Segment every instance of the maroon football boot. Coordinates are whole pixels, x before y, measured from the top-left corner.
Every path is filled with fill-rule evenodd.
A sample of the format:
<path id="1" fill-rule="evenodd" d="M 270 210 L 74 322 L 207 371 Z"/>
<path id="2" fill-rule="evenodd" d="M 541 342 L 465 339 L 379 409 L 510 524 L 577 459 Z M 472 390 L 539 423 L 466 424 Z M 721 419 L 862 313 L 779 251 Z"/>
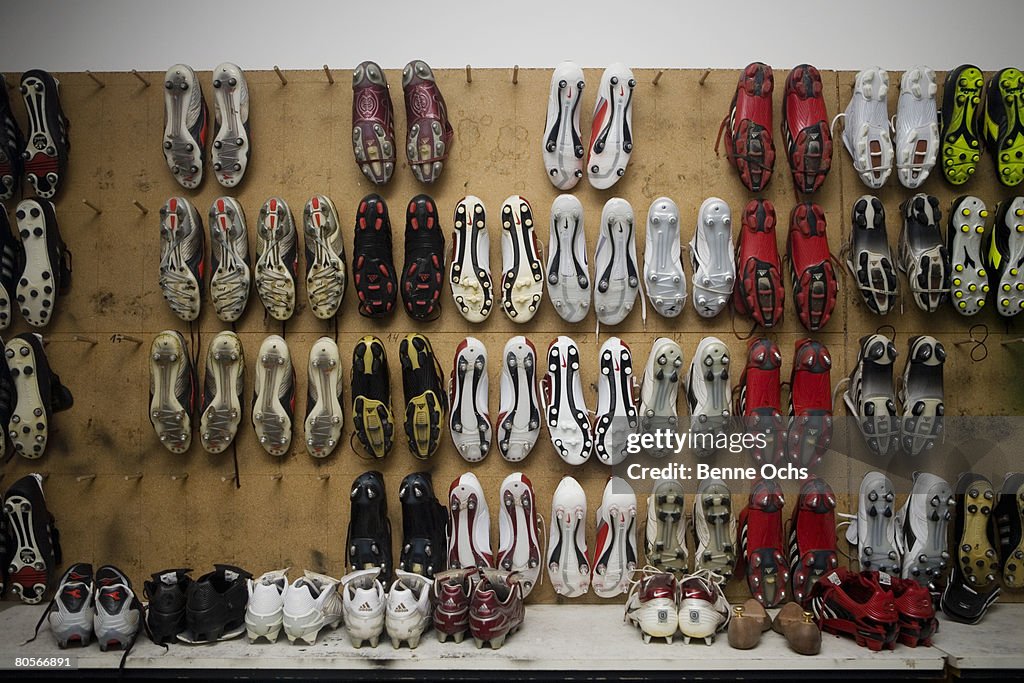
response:
<path id="1" fill-rule="evenodd" d="M 890 578 L 896 610 L 899 616 L 899 641 L 910 648 L 920 645 L 931 646 L 931 638 L 938 630 L 935 608 L 929 588 L 912 579 L 903 579 L 895 576 Z"/>
<path id="2" fill-rule="evenodd" d="M 391 226 L 387 206 L 383 198 L 377 194 L 369 194 L 361 202 L 357 211 L 354 239 L 354 260 L 353 265 L 354 283 L 359 301 L 358 308 L 360 314 L 367 317 L 380 318 L 390 314 L 396 304 L 397 282 L 393 260 Z"/>
<path id="3" fill-rule="evenodd" d="M 737 259 L 737 276 L 733 299 L 736 311 L 751 318 L 754 322 L 766 328 L 771 328 L 780 323 L 783 317 L 785 294 L 775 230 L 776 214 L 773 204 L 769 200 L 754 199 L 747 204 L 743 212 Z"/>
<path id="4" fill-rule="evenodd" d="M 746 365 L 740 379 L 736 413 L 742 417 L 745 430 L 752 434 L 765 434 L 766 445 L 763 449 L 756 444 L 749 450 L 757 466 L 767 463 L 776 464 L 782 462 L 786 441 L 780 405 L 780 380 L 781 352 L 775 342 L 765 337 L 750 340 Z"/>
<path id="5" fill-rule="evenodd" d="M 484 569 L 471 597 L 469 612 L 469 628 L 478 648 L 482 647 L 484 642 L 489 642 L 492 649 L 500 649 L 508 634 L 519 629 L 524 621 L 525 611 L 522 594 L 522 587 L 516 574 L 498 570 L 488 570 Z"/>
<path id="6" fill-rule="evenodd" d="M 355 159 L 364 175 L 376 185 L 386 184 L 392 176 L 396 159 L 393 106 L 388 85 L 383 70 L 375 62 L 365 61 L 357 66 L 353 74 L 352 141 Z"/>
<path id="7" fill-rule="evenodd" d="M 794 598 L 806 607 L 810 600 L 812 587 L 822 577 L 838 567 L 835 515 L 836 497 L 830 486 L 822 479 L 812 475 L 801 487 L 797 504 L 792 511 L 789 536 L 791 571 Z"/>
<path id="8" fill-rule="evenodd" d="M 817 204 L 806 202 L 797 205 L 792 212 L 787 244 L 787 251 L 790 263 L 795 305 L 800 320 L 806 329 L 813 332 L 820 330 L 827 324 L 835 307 L 838 291 L 838 279 L 826 234 L 826 222 L 823 209 Z"/>
<path id="9" fill-rule="evenodd" d="M 739 517 L 741 556 L 738 569 L 744 566 L 751 595 L 768 609 L 784 603 L 788 595 L 789 571 L 784 552 L 782 512 L 784 505 L 783 491 L 775 480 L 760 480 L 753 484 L 748 504 L 741 512 Z"/>
<path id="10" fill-rule="evenodd" d="M 838 567 L 817 582 L 812 589 L 812 608 L 815 618 L 822 630 L 837 635 L 853 636 L 857 644 L 875 651 L 893 649 L 900 630 L 899 619 L 892 591 L 879 583 L 879 572 L 868 571 L 860 573 L 852 572 L 844 567 Z M 885 575 L 888 581 L 892 578 Z"/>
<path id="11" fill-rule="evenodd" d="M 822 185 L 830 168 L 832 153 L 832 142 L 825 103 L 822 94 L 822 82 L 818 70 L 812 66 L 803 64 L 794 68 L 787 77 L 782 111 L 783 115 L 782 130 L 794 184 L 799 192 L 812 193 Z"/>
<path id="12" fill-rule="evenodd" d="M 434 577 L 433 592 L 434 609 L 433 614 L 433 624 L 440 642 L 446 642 L 450 636 L 457 643 L 461 643 L 469 629 L 469 614 L 471 597 L 477 580 L 477 570 L 474 566 L 469 568 L 453 569 L 436 573 Z"/>
<path id="13" fill-rule="evenodd" d="M 774 87 L 774 79 L 771 67 L 758 61 L 748 65 L 741 74 L 729 113 L 723 121 L 719 131 L 719 141 L 724 128 L 726 132 L 726 147 L 728 160 L 737 170 L 744 186 L 752 192 L 761 192 L 767 187 L 774 168 L 775 152 L 772 136 L 772 94 Z M 718 141 L 716 141 L 716 154 L 718 150 Z"/>
<path id="14" fill-rule="evenodd" d="M 436 319 L 441 312 L 440 295 L 443 281 L 444 261 L 444 235 L 440 227 L 438 214 L 434 200 L 426 194 L 420 194 L 413 198 L 407 208 L 405 236 L 405 257 L 401 285 L 402 299 L 407 312 L 414 320 L 425 321 Z"/>
<path id="15" fill-rule="evenodd" d="M 832 389 L 830 377 L 831 359 L 829 351 L 821 342 L 809 338 L 796 341 L 793 366 L 791 374 L 790 418 L 787 443 L 787 454 L 792 463 L 799 467 L 813 468 L 817 466 L 831 443 L 833 416 Z"/>
<path id="16" fill-rule="evenodd" d="M 438 179 L 451 147 L 454 135 L 448 117 L 445 101 L 437 85 L 431 68 L 422 60 L 414 60 L 406 65 L 403 71 L 403 83 L 408 131 L 406 150 L 410 167 L 418 180 L 424 183 L 431 183 Z"/>

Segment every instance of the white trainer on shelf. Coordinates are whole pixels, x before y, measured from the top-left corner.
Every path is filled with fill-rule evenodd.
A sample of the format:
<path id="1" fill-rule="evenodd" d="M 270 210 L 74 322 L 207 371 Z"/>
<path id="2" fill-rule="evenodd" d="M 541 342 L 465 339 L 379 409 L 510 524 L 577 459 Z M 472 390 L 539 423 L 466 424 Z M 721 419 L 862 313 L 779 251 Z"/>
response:
<path id="1" fill-rule="evenodd" d="M 246 635 L 250 644 L 262 637 L 271 643 L 276 642 L 283 625 L 284 611 L 284 602 L 283 595 L 288 585 L 287 573 L 289 568 L 265 572 L 257 579 L 247 578 L 248 598 L 245 616 Z"/>
<path id="2" fill-rule="evenodd" d="M 340 580 L 343 606 L 343 622 L 353 648 L 360 649 L 365 641 L 369 641 L 372 648 L 377 646 L 381 635 L 385 627 L 385 617 L 386 597 L 384 588 L 378 578 L 380 571 L 379 567 L 352 572 Z"/>
<path id="3" fill-rule="evenodd" d="M 394 648 L 398 649 L 403 641 L 408 643 L 411 650 L 417 647 L 424 632 L 432 622 L 432 603 L 433 581 L 421 575 L 400 570 L 396 570 L 397 579 L 392 583 L 387 599 L 385 626 Z"/>
<path id="4" fill-rule="evenodd" d="M 574 187 L 583 174 L 583 159 L 585 151 L 580 131 L 580 107 L 585 81 L 582 69 L 574 62 L 564 61 L 554 69 L 551 80 L 542 148 L 543 160 L 550 180 L 555 187 L 561 190 L 568 190 Z"/>
<path id="5" fill-rule="evenodd" d="M 328 576 L 308 571 L 285 589 L 283 597 L 283 626 L 288 640 L 293 643 L 298 639 L 311 645 L 315 644 L 319 632 L 325 628 L 334 629 L 341 623 L 344 609 L 342 598 L 338 591 L 339 580 Z"/>

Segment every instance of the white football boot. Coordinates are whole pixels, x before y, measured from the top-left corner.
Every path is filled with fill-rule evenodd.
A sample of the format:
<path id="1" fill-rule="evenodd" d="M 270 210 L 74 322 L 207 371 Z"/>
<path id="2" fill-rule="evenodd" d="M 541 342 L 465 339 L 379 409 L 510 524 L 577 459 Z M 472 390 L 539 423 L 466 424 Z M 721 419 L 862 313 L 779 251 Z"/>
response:
<path id="1" fill-rule="evenodd" d="M 559 336 L 550 344 L 547 354 L 547 372 L 542 381 L 545 418 L 551 440 L 562 459 L 570 465 L 580 465 L 590 457 L 593 447 L 593 428 L 582 390 L 579 349 L 571 337 Z"/>
<path id="2" fill-rule="evenodd" d="M 720 313 L 732 297 L 736 276 L 735 252 L 732 234 L 730 209 L 726 202 L 716 197 L 705 199 L 700 208 L 695 232 L 689 244 L 693 276 L 693 306 L 702 317 L 713 317 Z"/>
<path id="3" fill-rule="evenodd" d="M 467 462 L 478 462 L 485 458 L 489 451 L 491 443 L 491 427 L 488 408 L 488 381 L 486 348 L 481 341 L 473 337 L 467 337 L 457 347 L 449 384 L 449 398 L 450 402 L 449 425 L 453 443 L 460 454 Z"/>
<path id="4" fill-rule="evenodd" d="M 268 314 L 273 318 L 280 321 L 288 320 L 294 312 L 296 300 L 296 273 L 298 260 L 297 237 L 291 212 L 286 202 L 280 198 L 272 197 L 266 201 L 260 211 L 257 222 L 257 258 L 255 266 L 255 283 L 257 292 Z"/>
<path id="5" fill-rule="evenodd" d="M 240 183 L 246 170 L 251 151 L 249 135 L 249 93 L 245 76 L 241 68 L 232 63 L 226 62 L 221 64 L 214 70 L 212 83 L 214 91 L 215 113 L 215 135 L 213 139 L 211 153 L 213 167 L 217 180 L 222 186 L 232 188 Z"/>
<path id="6" fill-rule="evenodd" d="M 336 315 L 343 300 L 346 286 L 346 261 L 339 216 L 333 201 L 327 196 L 318 194 L 310 197 L 303 209 L 304 245 L 306 261 L 306 293 L 310 308 L 318 320 L 330 320 Z"/>
<path id="7" fill-rule="evenodd" d="M 900 443 L 904 453 L 913 457 L 932 449 L 943 441 L 944 419 L 944 389 L 943 368 L 947 355 L 943 345 L 934 337 L 927 335 L 918 335 L 908 339 L 908 351 L 902 376 L 903 380 L 897 391 L 897 398 L 903 407 L 900 423 Z"/>
<path id="8" fill-rule="evenodd" d="M 537 386 L 537 354 L 534 346 L 524 335 L 510 338 L 503 349 L 500 389 L 500 403 L 497 425 L 498 448 L 505 460 L 515 462 L 523 460 L 532 450 L 540 434 L 541 410 Z"/>
<path id="9" fill-rule="evenodd" d="M 564 194 L 557 197 L 552 203 L 547 268 L 547 285 L 551 301 L 560 317 L 567 322 L 577 322 L 586 317 L 591 305 L 591 282 L 589 274 L 584 225 L 584 211 L 579 199 L 572 195 Z"/>
<path id="10" fill-rule="evenodd" d="M 192 68 L 183 64 L 175 64 L 167 70 L 164 81 L 165 123 L 163 142 L 165 161 L 178 183 L 188 189 L 195 189 L 200 185 L 203 175 L 204 151 L 199 138 L 202 129 L 207 126 L 207 108 L 197 76 Z"/>
<path id="11" fill-rule="evenodd" d="M 310 350 L 308 367 L 307 414 L 304 425 L 307 451 L 314 457 L 321 458 L 331 454 L 341 439 L 343 420 L 342 397 L 342 382 L 339 351 L 336 343 L 330 337 L 320 337 Z"/>
<path id="12" fill-rule="evenodd" d="M 540 528 L 543 522 L 536 509 L 536 500 L 531 482 L 522 472 L 516 472 L 506 477 L 500 486 L 501 505 L 499 509 L 499 548 L 496 558 L 497 568 L 518 574 L 524 599 L 537 583 L 541 569 Z"/>
<path id="13" fill-rule="evenodd" d="M 625 618 L 640 629 L 644 643 L 650 643 L 652 638 L 663 638 L 670 644 L 679 626 L 678 617 L 678 585 L 674 574 L 649 568 L 643 568 L 638 579 L 631 580 L 625 608 Z"/>
<path id="14" fill-rule="evenodd" d="M 283 337 L 276 335 L 268 335 L 261 344 L 256 365 L 252 419 L 255 430 L 261 446 L 271 455 L 280 456 L 289 450 L 292 434 L 292 413 L 291 404 L 294 394 L 294 371 L 288 347 Z"/>
<path id="15" fill-rule="evenodd" d="M 940 224 L 942 215 L 937 197 L 919 193 L 901 203 L 903 226 L 898 239 L 898 258 L 897 267 L 906 274 L 910 288 L 911 298 L 920 309 L 928 313 L 936 312 L 950 295 L 950 260 Z"/>
<path id="16" fill-rule="evenodd" d="M 287 573 L 289 568 L 266 572 L 257 579 L 247 578 L 248 598 L 245 615 L 246 636 L 249 643 L 254 643 L 261 637 L 272 643 L 276 642 L 283 625 L 284 613 L 284 600 L 283 595 L 288 585 Z"/>
<path id="17" fill-rule="evenodd" d="M 285 589 L 283 597 L 283 627 L 288 640 L 293 643 L 298 639 L 311 645 L 315 644 L 319 632 L 324 628 L 333 629 L 339 625 L 343 617 L 344 608 L 342 598 L 338 591 L 339 580 L 328 576 L 308 571 Z"/>
<path id="18" fill-rule="evenodd" d="M 847 528 L 846 538 L 849 543 L 858 547 L 858 558 L 861 569 L 865 571 L 879 571 L 900 576 L 902 568 L 899 547 L 904 543 L 897 543 L 896 534 L 901 533 L 896 524 L 895 509 L 895 494 L 893 486 L 888 477 L 881 472 L 873 471 L 866 474 L 862 480 L 859 490 L 858 513 Z"/>
<path id="19" fill-rule="evenodd" d="M 645 551 L 647 562 L 661 571 L 681 575 L 688 572 L 688 553 L 686 543 L 686 525 L 683 487 L 677 480 L 665 479 L 656 482 L 648 499 L 646 528 L 645 533 Z"/>
<path id="20" fill-rule="evenodd" d="M 691 430 L 694 435 L 707 434 L 715 435 L 723 433 L 729 420 L 731 407 L 731 389 L 729 373 L 730 359 L 728 349 L 724 343 L 716 337 L 705 337 L 699 344 L 691 362 L 687 380 L 687 396 L 691 417 Z M 714 451 L 707 443 L 702 444 L 698 441 L 694 448 L 698 455 L 707 455 Z"/>
<path id="21" fill-rule="evenodd" d="M 536 235 L 532 210 L 526 199 L 517 195 L 511 195 L 503 204 L 501 213 L 502 229 L 502 260 L 503 268 L 502 291 L 502 306 L 507 316 L 515 322 L 524 323 L 532 319 L 538 309 L 543 293 L 543 268 L 541 262 L 542 254 Z"/>
<path id="22" fill-rule="evenodd" d="M 565 61 L 557 66 L 552 75 L 549 93 L 546 122 L 542 144 L 542 155 L 549 179 L 555 187 L 561 190 L 568 190 L 574 187 L 583 174 L 583 162 L 584 150 L 580 130 L 580 106 L 585 85 L 584 72 L 575 62 Z"/>
<path id="23" fill-rule="evenodd" d="M 854 168 L 865 185 L 873 189 L 879 189 L 885 184 L 892 170 L 894 153 L 891 136 L 887 100 L 889 81 L 887 72 L 879 67 L 872 67 L 859 72 L 856 77 L 852 96 L 846 109 L 842 140 L 853 162 Z"/>
<path id="24" fill-rule="evenodd" d="M 682 378 L 683 353 L 678 344 L 670 338 L 660 337 L 655 340 L 648 358 L 641 384 L 640 397 L 640 424 L 639 428 L 641 433 L 653 433 L 659 430 L 678 430 L 679 423 L 677 407 L 679 390 Z M 654 456 L 666 456 L 670 449 L 652 450 L 647 452 Z"/>
<path id="25" fill-rule="evenodd" d="M 380 571 L 379 566 L 368 569 L 358 570 L 347 575 L 340 580 L 343 606 L 343 622 L 353 648 L 360 649 L 365 641 L 369 641 L 372 648 L 377 646 L 381 635 L 385 627 L 385 615 L 386 597 L 384 588 L 378 578 Z"/>
<path id="26" fill-rule="evenodd" d="M 611 187 L 625 174 L 633 148 L 632 106 L 634 89 L 637 84 L 632 72 L 624 63 L 612 63 L 603 73 L 597 93 L 591 131 L 591 140 L 587 159 L 588 179 L 594 188 L 601 190 Z"/>
<path id="27" fill-rule="evenodd" d="M 919 188 L 927 178 L 935 164 L 939 148 L 938 119 L 935 74 L 929 67 L 917 66 L 902 74 L 900 93 L 897 105 L 895 147 L 897 174 L 902 186 L 911 189 Z"/>
<path id="28" fill-rule="evenodd" d="M 198 399 L 191 394 L 198 391 L 194 370 L 184 337 L 177 330 L 165 330 L 154 337 L 151 347 L 149 364 L 150 370 L 150 420 L 161 443 L 172 453 L 185 453 L 191 445 L 193 417 Z"/>
<path id="29" fill-rule="evenodd" d="M 656 311 L 663 316 L 669 318 L 677 317 L 682 312 L 687 295 L 687 287 L 685 274 L 680 256 L 681 245 L 680 239 L 679 211 L 675 202 L 665 196 L 655 200 L 651 205 L 648 213 L 646 234 L 644 268 L 644 278 L 647 295 Z"/>
<path id="30" fill-rule="evenodd" d="M 204 287 L 202 268 L 205 257 L 205 241 L 199 213 L 185 197 L 170 197 L 160 210 L 160 249 L 159 284 L 164 297 L 172 311 L 183 321 L 192 322 L 199 317 Z M 19 230 L 24 236 L 22 244 L 24 249 L 25 239 L 39 245 L 45 244 L 45 224 L 41 218 L 34 218 L 33 213 L 45 218 L 47 213 L 42 207 L 41 200 L 29 199 L 18 204 Z M 36 211 L 32 210 L 37 203 L 41 207 Z M 34 236 L 37 232 L 43 239 Z"/>
<path id="31" fill-rule="evenodd" d="M 449 282 L 453 298 L 460 313 L 469 322 L 478 323 L 486 319 L 492 310 L 493 300 L 493 286 L 490 271 L 490 246 L 486 223 L 486 213 L 484 205 L 479 198 L 471 195 L 463 198 L 457 205 L 454 214 L 451 253 L 449 268 Z"/>
<path id="32" fill-rule="evenodd" d="M 955 503 L 951 486 L 941 478 L 931 473 L 915 473 L 912 490 L 905 503 L 896 514 L 895 526 L 903 532 L 896 534 L 897 550 L 903 555 L 902 578 L 916 581 L 925 586 L 938 581 L 945 575 L 950 556 L 948 551 L 947 534 Z"/>
<path id="33" fill-rule="evenodd" d="M 636 301 L 640 285 L 637 261 L 633 209 L 625 199 L 613 198 L 604 204 L 595 255 L 595 281 L 594 302 L 599 322 L 608 325 L 618 324 L 627 317 Z M 646 319 L 645 304 L 642 298 L 640 303 L 644 309 L 643 318 Z"/>
<path id="34" fill-rule="evenodd" d="M 548 575 L 557 594 L 571 598 L 585 594 L 589 589 L 591 574 L 587 553 L 586 530 L 587 504 L 585 492 L 577 480 L 568 475 L 561 479 L 552 497 L 551 524 L 547 552 Z"/>
<path id="35" fill-rule="evenodd" d="M 463 474 L 452 483 L 449 492 L 449 516 L 448 565 L 450 569 L 477 567 L 493 567 L 493 557 L 490 541 L 490 523 L 489 508 L 480 481 L 473 473 L 468 472 Z"/>
<path id="36" fill-rule="evenodd" d="M 237 200 L 223 195 L 214 200 L 209 212 L 208 226 L 211 237 L 211 266 L 210 295 L 218 318 L 225 322 L 236 322 L 243 312 L 248 302 L 252 280 L 248 248 L 247 228 L 244 212 Z"/>
<path id="37" fill-rule="evenodd" d="M 636 433 L 638 425 L 638 413 L 636 404 L 631 352 L 628 346 L 619 337 L 610 337 L 601 347 L 599 357 L 598 405 L 594 429 L 594 451 L 600 462 L 613 467 L 626 459 L 629 436 Z"/>
<path id="38" fill-rule="evenodd" d="M 982 254 L 986 240 L 986 220 L 989 213 L 983 201 L 977 197 L 968 195 L 955 199 L 951 208 L 947 236 L 948 254 L 952 271 L 950 292 L 954 307 L 961 314 L 967 316 L 975 315 L 981 310 L 990 288 Z"/>
<path id="39" fill-rule="evenodd" d="M 207 452 L 215 454 L 224 451 L 235 438 L 242 414 L 245 361 L 243 349 L 240 339 L 234 332 L 225 331 L 216 335 L 210 344 L 206 360 L 203 408 L 200 423 L 200 433 L 202 446 Z"/>
<path id="40" fill-rule="evenodd" d="M 624 479 L 612 476 L 604 489 L 601 506 L 597 511 L 597 539 L 591 564 L 594 568 L 592 581 L 595 593 L 600 597 L 607 598 L 614 597 L 626 591 L 632 571 L 637 568 L 637 544 L 636 531 L 637 499 L 632 489 Z"/>
<path id="41" fill-rule="evenodd" d="M 692 638 L 704 639 L 706 645 L 712 645 L 717 632 L 726 629 L 732 612 L 720 584 L 723 578 L 712 572 L 702 570 L 679 581 L 680 596 L 678 618 L 680 630 L 684 637 L 684 643 L 689 644 Z"/>
<path id="42" fill-rule="evenodd" d="M 727 580 L 732 576 L 736 561 L 737 535 L 737 519 L 732 510 L 731 494 L 725 482 L 719 479 L 705 479 L 699 485 L 694 503 L 693 522 L 697 543 L 695 551 L 695 571 L 707 570 L 711 571 Z"/>
<path id="43" fill-rule="evenodd" d="M 387 599 L 385 619 L 385 627 L 394 648 L 398 649 L 403 641 L 408 643 L 410 649 L 416 649 L 424 632 L 428 629 L 432 621 L 432 602 L 433 580 L 417 574 L 396 569 L 397 579 L 392 583 Z"/>

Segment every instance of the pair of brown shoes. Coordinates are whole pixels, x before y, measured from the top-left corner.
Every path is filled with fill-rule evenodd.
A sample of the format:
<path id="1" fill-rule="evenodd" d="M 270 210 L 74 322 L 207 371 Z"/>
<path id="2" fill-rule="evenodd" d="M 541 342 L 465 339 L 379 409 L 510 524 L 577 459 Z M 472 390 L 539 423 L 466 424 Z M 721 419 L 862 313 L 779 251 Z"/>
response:
<path id="1" fill-rule="evenodd" d="M 733 614 L 728 627 L 728 639 L 730 646 L 736 649 L 751 649 L 759 643 L 762 633 L 771 629 L 784 636 L 792 650 L 803 655 L 816 655 L 821 649 L 821 631 L 814 621 L 810 612 L 806 612 L 796 603 L 788 603 L 779 611 L 774 620 L 770 618 L 763 606 L 756 600 L 751 597 L 741 606 L 733 607 Z"/>

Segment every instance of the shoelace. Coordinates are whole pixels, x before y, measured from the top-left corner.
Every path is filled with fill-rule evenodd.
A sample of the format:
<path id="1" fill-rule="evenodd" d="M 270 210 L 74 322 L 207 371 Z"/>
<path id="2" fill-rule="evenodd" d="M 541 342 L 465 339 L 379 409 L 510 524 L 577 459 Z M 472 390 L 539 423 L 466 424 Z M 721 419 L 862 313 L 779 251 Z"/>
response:
<path id="1" fill-rule="evenodd" d="M 172 255 L 172 259 L 166 264 L 161 266 L 161 271 L 159 281 L 160 286 L 168 295 L 168 302 L 177 314 L 190 313 L 190 305 L 197 297 L 197 290 L 194 282 L 185 273 L 189 271 L 186 265 L 180 263 L 180 259 Z M 176 254 L 177 250 L 171 253 Z"/>
<path id="2" fill-rule="evenodd" d="M 214 299 L 219 300 L 222 306 L 230 312 L 240 312 L 242 304 L 247 297 L 249 283 L 238 264 L 239 260 L 227 248 L 222 248 L 221 253 L 220 267 L 211 280 L 211 293 Z"/>

